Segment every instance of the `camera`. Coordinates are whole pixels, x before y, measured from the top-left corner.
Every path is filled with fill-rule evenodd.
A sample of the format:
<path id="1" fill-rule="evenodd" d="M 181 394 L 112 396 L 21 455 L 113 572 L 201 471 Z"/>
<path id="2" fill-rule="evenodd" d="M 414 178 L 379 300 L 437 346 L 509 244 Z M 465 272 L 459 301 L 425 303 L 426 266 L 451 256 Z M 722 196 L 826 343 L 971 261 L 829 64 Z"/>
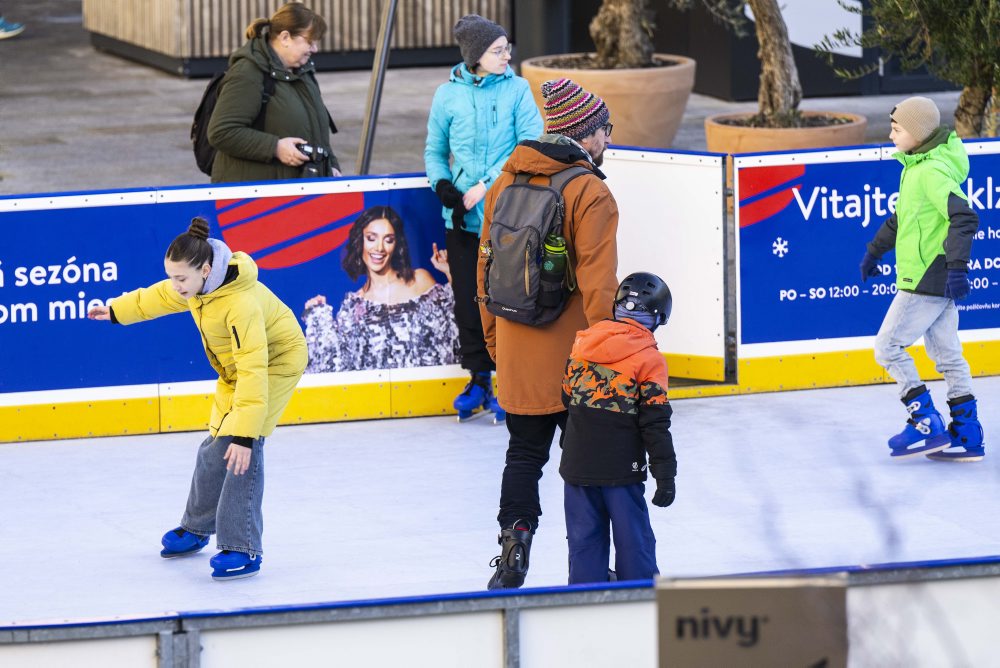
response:
<path id="1" fill-rule="evenodd" d="M 328 152 L 321 147 L 315 147 L 307 143 L 296 144 L 296 148 L 308 159 L 302 166 L 301 178 L 319 178 L 324 176 L 323 164 L 327 160 Z"/>
<path id="2" fill-rule="evenodd" d="M 298 150 L 311 161 L 315 159 L 316 152 L 316 148 L 311 145 L 307 143 L 301 143 L 295 145 Z"/>

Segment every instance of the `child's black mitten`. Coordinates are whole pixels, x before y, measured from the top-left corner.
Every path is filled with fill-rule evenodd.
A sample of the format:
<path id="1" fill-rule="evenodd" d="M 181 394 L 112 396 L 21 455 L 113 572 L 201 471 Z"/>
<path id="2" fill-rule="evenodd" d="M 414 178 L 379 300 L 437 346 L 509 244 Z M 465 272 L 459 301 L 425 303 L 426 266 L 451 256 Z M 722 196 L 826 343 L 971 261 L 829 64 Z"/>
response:
<path id="1" fill-rule="evenodd" d="M 667 507 L 671 505 L 675 498 L 676 490 L 674 477 L 667 479 L 657 479 L 657 488 L 652 500 L 653 505 L 660 507 Z"/>

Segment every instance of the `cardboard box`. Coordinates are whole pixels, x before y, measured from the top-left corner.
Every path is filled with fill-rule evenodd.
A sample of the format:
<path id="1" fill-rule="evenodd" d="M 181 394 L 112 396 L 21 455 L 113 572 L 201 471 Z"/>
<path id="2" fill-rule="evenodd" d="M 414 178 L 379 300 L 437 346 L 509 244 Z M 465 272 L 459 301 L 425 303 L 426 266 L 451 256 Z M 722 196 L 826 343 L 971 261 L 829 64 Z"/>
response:
<path id="1" fill-rule="evenodd" d="M 657 597 L 659 640 L 659 666 L 674 668 L 714 666 L 789 666 L 834 668 L 847 665 L 846 577 L 772 578 L 660 579 L 657 584 Z"/>

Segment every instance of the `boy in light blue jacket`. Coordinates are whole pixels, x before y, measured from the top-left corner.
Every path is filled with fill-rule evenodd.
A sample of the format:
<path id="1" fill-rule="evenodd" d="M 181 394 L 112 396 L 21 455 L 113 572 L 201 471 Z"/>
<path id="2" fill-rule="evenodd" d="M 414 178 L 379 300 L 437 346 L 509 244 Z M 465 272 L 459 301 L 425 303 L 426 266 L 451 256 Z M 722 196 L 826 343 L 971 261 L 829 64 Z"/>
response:
<path id="1" fill-rule="evenodd" d="M 430 111 L 425 152 L 425 165 L 430 185 L 442 202 L 449 262 L 455 299 L 455 319 L 458 324 L 461 365 L 471 373 L 471 380 L 453 402 L 461 421 L 480 408 L 493 411 L 495 423 L 504 419 L 504 413 L 492 393 L 492 372 L 496 368 L 486 349 L 476 296 L 476 268 L 485 194 L 520 141 L 539 138 L 543 130 L 542 120 L 526 80 L 516 75 L 509 66 L 511 47 L 503 27 L 475 13 L 461 18 L 454 27 L 454 36 L 460 47 L 463 62 L 452 68 L 449 81 L 437 88 Z"/>

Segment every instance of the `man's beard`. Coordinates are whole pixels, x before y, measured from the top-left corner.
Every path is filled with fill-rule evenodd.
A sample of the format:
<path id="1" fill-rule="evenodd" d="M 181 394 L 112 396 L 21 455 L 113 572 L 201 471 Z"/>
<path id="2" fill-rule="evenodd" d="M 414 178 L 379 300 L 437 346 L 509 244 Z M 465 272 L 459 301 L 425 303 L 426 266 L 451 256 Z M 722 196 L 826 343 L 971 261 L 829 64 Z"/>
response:
<path id="1" fill-rule="evenodd" d="M 603 158 L 606 150 L 602 150 L 598 156 L 594 157 L 592 156 L 593 160 L 593 164 L 597 167 L 601 167 L 603 163 Z"/>

